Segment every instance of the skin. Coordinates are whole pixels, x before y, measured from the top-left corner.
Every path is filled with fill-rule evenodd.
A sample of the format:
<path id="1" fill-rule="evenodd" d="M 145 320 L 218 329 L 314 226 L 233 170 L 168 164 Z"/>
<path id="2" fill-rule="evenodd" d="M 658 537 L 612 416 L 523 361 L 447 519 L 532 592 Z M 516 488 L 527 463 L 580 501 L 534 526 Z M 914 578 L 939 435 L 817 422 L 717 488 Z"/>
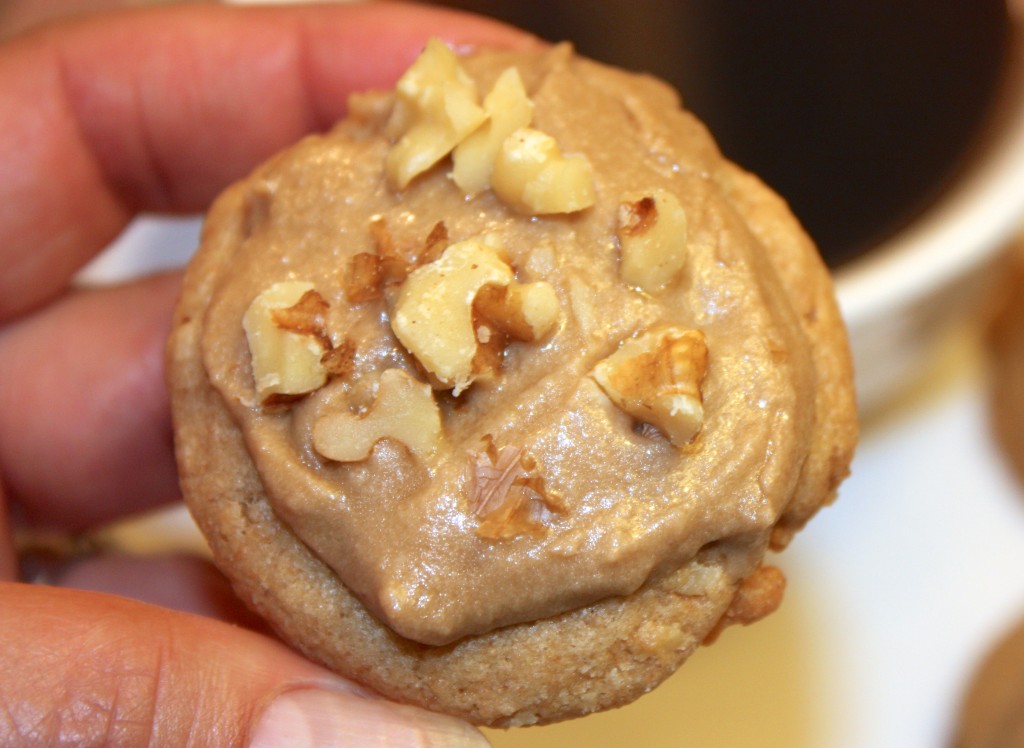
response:
<path id="1" fill-rule="evenodd" d="M 128 574 L 117 559 L 96 560 L 65 575 L 71 585 L 133 594 L 162 589 L 160 602 L 180 611 L 101 593 L 19 583 L 12 535 L 15 528 L 75 533 L 178 498 L 162 354 L 181 277 L 174 272 L 113 288 L 84 290 L 71 287 L 73 275 L 139 212 L 201 212 L 219 191 L 285 145 L 342 117 L 350 91 L 391 85 L 432 35 L 456 44 L 527 45 L 534 41 L 494 22 L 446 11 L 389 4 L 247 9 L 200 5 L 121 12 L 46 28 L 12 38 L 0 47 L 0 294 L 0 672 L 0 744 L 164 744 L 241 745 L 253 719 L 273 696 L 301 684 L 340 682 L 268 636 L 193 613 L 251 623 L 227 594 L 223 580 L 186 558 L 134 565 Z"/>

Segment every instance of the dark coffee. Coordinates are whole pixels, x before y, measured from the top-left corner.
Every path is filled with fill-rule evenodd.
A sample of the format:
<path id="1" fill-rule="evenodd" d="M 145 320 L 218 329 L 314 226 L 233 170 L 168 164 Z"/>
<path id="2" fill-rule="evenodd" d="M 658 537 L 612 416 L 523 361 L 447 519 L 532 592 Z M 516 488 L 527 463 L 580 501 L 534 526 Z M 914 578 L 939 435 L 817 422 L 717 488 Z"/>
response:
<path id="1" fill-rule="evenodd" d="M 708 124 L 727 156 L 760 175 L 789 201 L 834 268 L 896 231 L 938 196 L 963 163 L 992 106 L 1008 44 L 1008 19 L 1004 0 L 761 0 L 726 2 L 719 0 L 544 0 L 452 0 L 445 3 L 499 17 L 551 40 L 571 39 L 582 54 L 629 69 L 647 71 L 671 82 L 684 94 L 686 105 Z"/>

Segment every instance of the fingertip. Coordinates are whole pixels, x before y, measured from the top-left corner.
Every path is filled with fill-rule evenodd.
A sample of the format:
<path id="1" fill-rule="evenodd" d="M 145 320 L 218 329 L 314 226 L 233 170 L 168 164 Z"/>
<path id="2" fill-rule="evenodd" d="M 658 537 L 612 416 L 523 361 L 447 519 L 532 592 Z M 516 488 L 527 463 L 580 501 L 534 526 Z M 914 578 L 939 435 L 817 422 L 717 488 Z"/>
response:
<path id="1" fill-rule="evenodd" d="M 440 748 L 485 748 L 490 744 L 479 731 L 465 723 L 450 717 L 374 698 L 367 698 L 348 691 L 308 688 L 287 691 L 275 697 L 255 720 L 248 744 L 249 748 L 275 748 L 286 745 L 296 748 L 326 748 L 356 745 L 417 746 Z"/>
<path id="2" fill-rule="evenodd" d="M 0 745 L 21 745 L 30 734 L 35 744 L 193 745 L 197 735 L 210 747 L 243 745 L 336 746 L 351 745 L 476 747 L 488 745 L 479 733 L 459 720 L 388 702 L 306 660 L 277 641 L 242 628 L 109 595 L 0 582 L 0 666 L 7 682 L 20 684 L 17 695 L 4 699 L 0 711 Z"/>
<path id="3" fill-rule="evenodd" d="M 440 36 L 454 45 L 528 45 L 536 41 L 524 32 L 482 17 L 436 7 L 390 3 L 337 3 L 241 8 L 214 2 L 131 9 L 52 26 L 4 45 L 0 59 L 0 124 L 6 136 L 0 143 L 0 198 L 8 210 L 0 215 L 0 258 L 6 269 L 0 280 L 0 319 L 22 313 L 57 295 L 80 267 L 118 233 L 136 211 L 181 212 L 203 210 L 219 191 L 276 151 L 313 130 L 326 128 L 344 113 L 350 92 L 391 85 L 430 36 Z"/>

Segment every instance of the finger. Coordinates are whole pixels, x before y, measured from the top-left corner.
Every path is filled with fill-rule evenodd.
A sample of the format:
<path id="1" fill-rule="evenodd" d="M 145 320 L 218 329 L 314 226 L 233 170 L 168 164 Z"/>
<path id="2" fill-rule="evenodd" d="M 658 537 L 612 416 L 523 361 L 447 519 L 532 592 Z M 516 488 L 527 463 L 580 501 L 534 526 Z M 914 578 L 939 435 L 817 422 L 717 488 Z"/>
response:
<path id="1" fill-rule="evenodd" d="M 11 531 L 3 485 L 0 482 L 0 582 L 16 580 L 17 576 L 17 563 L 14 552 L 13 536 Z"/>
<path id="2" fill-rule="evenodd" d="M 15 584 L 0 584 L 0 669 L 9 688 L 0 688 L 0 745 L 171 745 L 194 746 L 290 745 L 400 745 L 471 746 L 486 745 L 479 733 L 456 720 L 385 702 L 307 662 L 277 642 L 241 628 L 108 595 Z"/>
<path id="3" fill-rule="evenodd" d="M 210 5 L 163 8 L 117 14 L 21 38 L 0 50 L 0 216 L 0 319 L 22 312 L 58 293 L 84 261 L 112 238 L 136 210 L 185 211 L 202 209 L 228 182 L 238 178 L 271 153 L 311 130 L 325 127 L 344 113 L 346 96 L 353 91 L 390 85 L 420 50 L 426 38 L 435 34 L 457 43 L 524 44 L 528 37 L 496 23 L 446 10 L 386 3 L 353 4 L 247 9 Z"/>
<path id="4" fill-rule="evenodd" d="M 43 312 L 0 333 L 0 471 L 10 499 L 29 522 L 78 532 L 128 513 L 171 501 L 179 497 L 164 373 L 164 349 L 180 276 L 170 273 L 116 288 L 74 292 Z"/>
<path id="5" fill-rule="evenodd" d="M 61 587 L 114 594 L 167 608 L 228 622 L 268 634 L 267 625 L 246 607 L 234 593 L 227 579 L 206 559 L 183 554 L 140 556 L 125 554 L 98 554 L 65 565 L 53 575 L 52 584 Z"/>

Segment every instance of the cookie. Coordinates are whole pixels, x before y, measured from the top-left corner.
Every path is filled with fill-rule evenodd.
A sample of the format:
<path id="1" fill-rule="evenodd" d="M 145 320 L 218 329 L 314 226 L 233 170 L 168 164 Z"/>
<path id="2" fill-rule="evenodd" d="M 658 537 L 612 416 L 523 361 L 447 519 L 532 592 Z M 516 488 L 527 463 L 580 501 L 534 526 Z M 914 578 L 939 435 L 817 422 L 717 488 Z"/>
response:
<path id="1" fill-rule="evenodd" d="M 238 594 L 305 655 L 392 698 L 495 727 L 551 722 L 625 704 L 657 685 L 726 625 L 755 621 L 778 606 L 785 580 L 763 560 L 769 548 L 780 549 L 835 492 L 848 471 L 857 429 L 849 352 L 829 277 L 813 245 L 779 196 L 721 156 L 712 138 L 664 83 L 577 57 L 567 44 L 536 52 L 479 51 L 461 59 L 434 40 L 393 90 L 353 96 L 347 118 L 328 133 L 307 137 L 228 189 L 211 208 L 185 282 L 169 346 L 169 377 L 181 479 L 185 500 Z"/>
<path id="2" fill-rule="evenodd" d="M 953 745 L 957 748 L 1021 748 L 1024 744 L 1024 621 L 1004 636 L 985 657 L 973 675 L 961 709 Z"/>

